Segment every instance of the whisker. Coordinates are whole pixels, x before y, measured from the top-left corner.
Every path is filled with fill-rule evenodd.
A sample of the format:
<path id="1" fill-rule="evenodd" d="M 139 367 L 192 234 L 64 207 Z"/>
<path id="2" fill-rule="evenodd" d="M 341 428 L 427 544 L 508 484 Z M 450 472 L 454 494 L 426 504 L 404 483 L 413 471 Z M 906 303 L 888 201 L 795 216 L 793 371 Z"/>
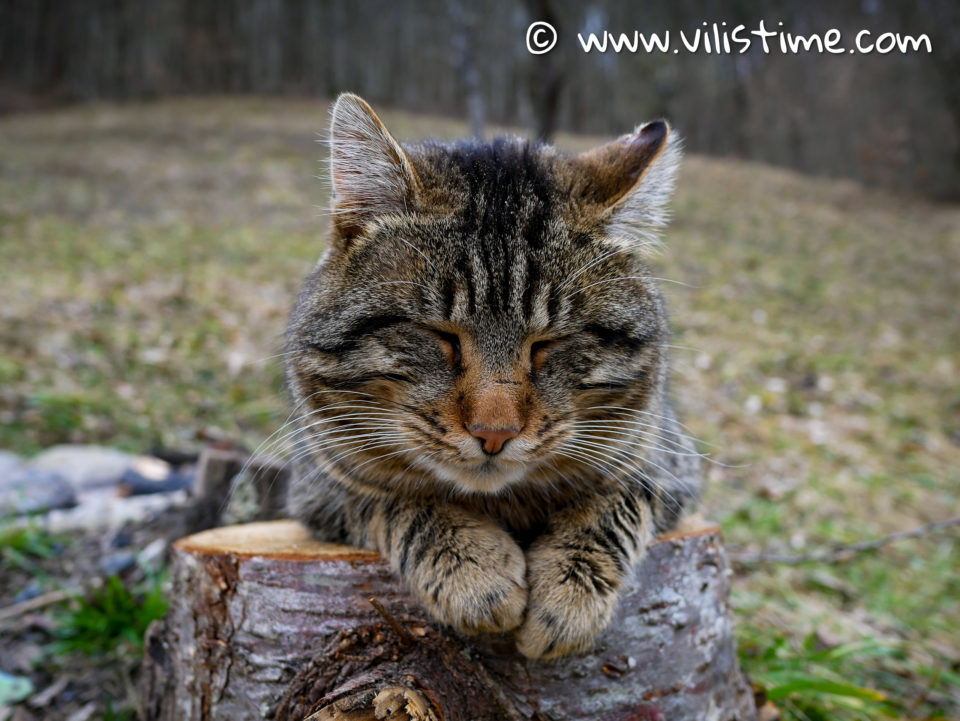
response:
<path id="1" fill-rule="evenodd" d="M 435 271 L 440 272 L 437 268 L 427 255 L 414 245 L 404 238 L 397 236 L 390 236 L 395 239 L 406 244 L 421 256 Z"/>
<path id="2" fill-rule="evenodd" d="M 704 454 L 693 452 L 685 452 L 675 451 L 660 445 L 649 445 L 638 440 L 614 441 L 608 437 L 603 435 L 578 433 L 575 437 L 602 440 L 625 443 L 631 446 L 644 448 L 649 450 L 656 451 L 671 455 L 678 456 L 703 457 Z M 631 433 L 612 431 L 616 435 L 625 436 L 631 439 L 636 438 Z"/>
<path id="3" fill-rule="evenodd" d="M 610 449 L 606 446 L 587 441 L 568 442 L 567 446 L 578 448 L 583 452 L 597 454 L 596 448 L 606 451 L 613 450 L 614 454 L 612 458 L 608 452 L 602 456 L 616 461 L 623 467 L 634 470 L 639 476 L 630 478 L 652 492 L 658 492 L 665 495 L 677 509 L 681 509 L 681 504 L 666 489 L 663 485 L 658 483 L 634 463 L 615 458 L 624 455 L 654 466 L 676 481 L 682 489 L 685 484 L 673 474 L 661 466 L 643 457 L 628 454 L 617 449 Z"/>
<path id="4" fill-rule="evenodd" d="M 403 439 L 407 436 L 396 434 L 386 434 L 381 431 L 368 433 L 354 434 L 344 437 L 340 436 L 326 439 L 310 440 L 295 447 L 293 454 L 286 461 L 284 467 L 291 466 L 303 458 L 311 455 L 315 455 L 334 448 L 370 439 L 387 440 Z"/>
<path id="5" fill-rule="evenodd" d="M 619 411 L 623 414 L 636 415 L 643 415 L 658 420 L 670 423 L 687 431 L 691 431 L 688 427 L 681 423 L 675 418 L 653 413 L 649 411 L 619 406 L 601 405 L 587 407 L 582 411 L 597 410 L 608 410 Z M 704 442 L 692 436 L 687 437 L 700 442 Z M 663 429 L 667 432 L 675 433 L 667 429 Z"/>
<path id="6" fill-rule="evenodd" d="M 678 438 L 692 442 L 700 442 L 696 438 L 665 429 L 660 426 L 637 421 L 614 419 L 604 420 L 572 422 L 570 427 L 594 429 L 604 428 L 617 429 L 623 432 L 627 431 L 621 426 L 628 426 L 634 433 L 661 440 L 682 448 L 684 444 L 670 437 Z"/>
<path id="7" fill-rule="evenodd" d="M 600 280 L 578 289 L 570 294 L 571 296 L 579 294 L 595 286 L 607 283 L 631 280 L 653 280 L 675 284 L 690 288 L 695 287 L 684 282 L 666 278 L 651 276 L 621 276 L 623 277 L 612 278 Z"/>
<path id="8" fill-rule="evenodd" d="M 557 293 L 571 283 L 588 269 L 601 262 L 615 255 L 626 253 L 632 253 L 634 249 L 629 247 L 619 248 L 602 255 L 585 264 L 577 271 L 569 276 L 564 282 L 559 285 L 552 295 L 555 297 Z"/>
<path id="9" fill-rule="evenodd" d="M 339 422 L 346 420 L 362 419 L 382 423 L 383 427 L 388 428 L 394 427 L 385 421 L 389 419 L 393 420 L 397 417 L 373 414 L 349 413 L 326 418 L 322 418 L 305 425 L 299 425 L 292 430 L 286 433 L 281 437 L 271 441 L 271 447 L 276 447 L 287 439 L 300 433 L 307 433 L 310 429 L 320 425 Z M 353 423 L 343 426 L 344 431 L 358 427 L 360 423 Z"/>

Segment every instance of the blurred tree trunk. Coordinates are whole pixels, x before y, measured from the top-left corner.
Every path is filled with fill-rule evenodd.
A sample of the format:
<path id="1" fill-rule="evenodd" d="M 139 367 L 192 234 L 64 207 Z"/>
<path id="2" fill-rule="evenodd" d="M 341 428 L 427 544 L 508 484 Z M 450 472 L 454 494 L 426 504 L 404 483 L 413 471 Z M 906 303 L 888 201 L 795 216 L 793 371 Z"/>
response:
<path id="1" fill-rule="evenodd" d="M 907 7 L 909 12 L 915 14 L 913 25 L 920 27 L 927 26 L 932 39 L 933 51 L 930 59 L 938 71 L 944 101 L 951 115 L 956 132 L 956 143 L 952 154 L 955 184 L 948 194 L 953 199 L 960 199 L 960 4 L 955 0 L 925 0 L 916 6 L 911 3 Z"/>
<path id="2" fill-rule="evenodd" d="M 485 132 L 485 105 L 479 71 L 476 62 L 474 51 L 473 35 L 474 24 L 459 0 L 455 0 L 449 3 L 449 11 L 453 27 L 452 42 L 456 60 L 456 64 L 467 100 L 468 114 L 472 136 L 478 139 L 483 139 Z"/>
<path id="3" fill-rule="evenodd" d="M 553 50 L 544 54 L 530 56 L 534 69 L 530 89 L 530 96 L 535 118 L 534 137 L 542 142 L 551 142 L 557 128 L 557 118 L 561 94 L 564 83 L 564 74 L 560 64 L 560 50 L 556 46 Z M 559 37 L 564 37 L 558 15 L 554 11 L 550 0 L 524 0 L 532 21 L 543 21 L 553 26 Z"/>
<path id="4" fill-rule="evenodd" d="M 78 100 L 229 92 L 333 94 L 345 90 L 359 92 L 373 102 L 426 112 L 455 113 L 465 109 L 475 136 L 486 124 L 528 122 L 535 137 L 548 141 L 559 128 L 586 133 L 621 133 L 643 120 L 665 114 L 679 127 L 691 151 L 742 156 L 826 175 L 853 177 L 902 191 L 960 198 L 960 5 L 954 0 L 919 0 L 915 3 L 804 3 L 799 0 L 777 0 L 762 12 L 738 0 L 717 0 L 713 16 L 732 27 L 783 20 L 785 31 L 810 37 L 838 27 L 845 44 L 852 44 L 858 29 L 871 29 L 874 42 L 883 31 L 930 37 L 933 50 L 827 56 L 814 52 L 764 54 L 756 42 L 746 53 L 630 51 L 582 52 L 577 32 L 669 33 L 676 50 L 680 32 L 704 31 L 702 5 L 690 0 L 661 3 L 579 3 L 574 0 L 490 0 L 481 6 L 461 0 L 405 0 L 163 0 L 0 0 L 0 112 Z M 540 56 L 528 54 L 523 36 L 531 21 L 550 22 L 560 37 L 554 50 Z"/>

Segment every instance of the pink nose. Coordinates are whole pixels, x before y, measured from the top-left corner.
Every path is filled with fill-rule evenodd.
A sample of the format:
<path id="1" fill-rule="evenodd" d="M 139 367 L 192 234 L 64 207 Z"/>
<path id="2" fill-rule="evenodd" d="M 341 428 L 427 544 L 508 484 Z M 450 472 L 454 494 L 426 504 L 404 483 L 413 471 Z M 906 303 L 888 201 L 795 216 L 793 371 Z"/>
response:
<path id="1" fill-rule="evenodd" d="M 484 452 L 491 455 L 499 453 L 508 440 L 517 437 L 520 431 L 514 428 L 498 429 L 479 427 L 474 426 L 469 429 L 470 434 L 475 437 L 482 440 L 482 447 Z"/>

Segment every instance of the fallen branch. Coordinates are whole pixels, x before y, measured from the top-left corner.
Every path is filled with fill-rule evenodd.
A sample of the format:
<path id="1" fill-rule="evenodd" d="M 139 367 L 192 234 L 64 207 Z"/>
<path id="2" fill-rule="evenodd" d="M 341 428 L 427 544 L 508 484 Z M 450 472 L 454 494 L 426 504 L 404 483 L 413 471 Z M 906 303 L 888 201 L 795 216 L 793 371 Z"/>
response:
<path id="1" fill-rule="evenodd" d="M 835 546 L 831 548 L 818 550 L 803 554 L 790 555 L 772 552 L 750 553 L 731 552 L 730 558 L 733 563 L 741 565 L 749 565 L 765 563 L 796 565 L 804 563 L 828 563 L 848 560 L 857 554 L 872 551 L 902 540 L 922 537 L 941 530 L 960 525 L 960 516 L 929 523 L 913 530 L 897 532 L 874 540 Z"/>

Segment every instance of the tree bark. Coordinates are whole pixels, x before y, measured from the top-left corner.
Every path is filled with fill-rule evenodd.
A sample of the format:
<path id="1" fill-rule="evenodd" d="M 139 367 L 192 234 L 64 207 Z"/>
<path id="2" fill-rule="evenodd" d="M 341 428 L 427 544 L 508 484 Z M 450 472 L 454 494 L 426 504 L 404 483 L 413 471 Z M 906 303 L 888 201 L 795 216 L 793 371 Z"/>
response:
<path id="1" fill-rule="evenodd" d="M 148 631 L 144 668 L 143 719 L 202 721 L 272 718 L 278 721 L 361 721 L 377 719 L 452 721 L 587 719 L 602 721 L 743 721 L 756 719 L 752 695 L 739 669 L 728 602 L 729 571 L 718 528 L 703 525 L 659 538 L 625 590 L 614 622 L 588 654 L 555 661 L 533 661 L 518 655 L 510 635 L 465 638 L 432 623 L 376 553 L 313 541 L 295 521 L 274 521 L 213 529 L 183 539 L 175 545 L 173 598 L 168 616 Z"/>

